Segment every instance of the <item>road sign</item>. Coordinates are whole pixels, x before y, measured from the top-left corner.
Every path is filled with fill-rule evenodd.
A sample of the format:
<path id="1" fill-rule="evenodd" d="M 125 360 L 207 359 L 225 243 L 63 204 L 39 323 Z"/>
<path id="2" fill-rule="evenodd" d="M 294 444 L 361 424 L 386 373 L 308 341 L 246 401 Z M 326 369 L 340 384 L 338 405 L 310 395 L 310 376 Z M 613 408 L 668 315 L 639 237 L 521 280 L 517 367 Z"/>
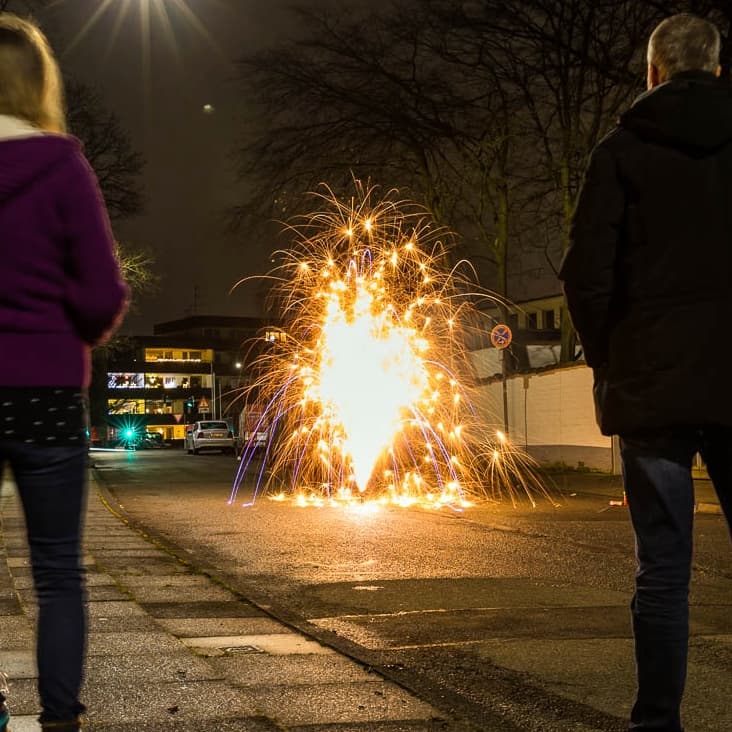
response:
<path id="1" fill-rule="evenodd" d="M 509 346 L 512 341 L 512 332 L 508 325 L 502 324 L 498 324 L 491 330 L 490 337 L 491 342 L 496 349 L 504 349 Z"/>
<path id="2" fill-rule="evenodd" d="M 208 401 L 204 397 L 199 401 L 198 406 L 198 411 L 199 413 L 210 412 L 210 406 Z"/>

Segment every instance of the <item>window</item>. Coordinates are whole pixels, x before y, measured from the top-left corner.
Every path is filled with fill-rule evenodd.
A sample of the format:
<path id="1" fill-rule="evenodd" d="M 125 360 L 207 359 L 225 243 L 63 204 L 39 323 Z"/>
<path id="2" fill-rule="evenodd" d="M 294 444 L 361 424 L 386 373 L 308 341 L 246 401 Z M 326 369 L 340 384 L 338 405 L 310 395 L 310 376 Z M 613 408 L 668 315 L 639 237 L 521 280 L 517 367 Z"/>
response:
<path id="1" fill-rule="evenodd" d="M 143 388 L 144 380 L 143 374 L 137 373 L 128 373 L 114 372 L 107 375 L 108 381 L 106 386 L 110 389 L 122 389 Z"/>
<path id="2" fill-rule="evenodd" d="M 145 410 L 145 405 L 144 400 L 109 399 L 107 403 L 107 410 L 109 414 L 143 414 Z"/>
<path id="3" fill-rule="evenodd" d="M 172 350 L 164 348 L 149 348 L 145 350 L 145 359 L 147 362 L 164 361 L 198 361 L 211 362 L 213 359 L 213 349 L 196 350 L 188 351 L 190 350 L 174 349 Z"/>
<path id="4" fill-rule="evenodd" d="M 229 427 L 227 423 L 223 421 L 218 421 L 214 422 L 199 422 L 199 429 L 204 430 L 229 430 Z"/>
<path id="5" fill-rule="evenodd" d="M 535 312 L 527 312 L 526 315 L 526 329 L 537 329 L 538 314 Z"/>
<path id="6" fill-rule="evenodd" d="M 174 413 L 173 405 L 164 399 L 165 400 L 146 400 L 146 413 L 151 414 L 170 414 Z M 182 407 L 179 411 L 183 412 Z"/>
<path id="7" fill-rule="evenodd" d="M 279 341 L 284 342 L 286 339 L 286 333 L 282 331 L 276 330 L 266 331 L 265 339 L 270 342 L 274 342 Z"/>
<path id="8" fill-rule="evenodd" d="M 555 316 L 555 311 L 552 309 L 548 309 L 543 311 L 543 329 L 556 329 Z"/>

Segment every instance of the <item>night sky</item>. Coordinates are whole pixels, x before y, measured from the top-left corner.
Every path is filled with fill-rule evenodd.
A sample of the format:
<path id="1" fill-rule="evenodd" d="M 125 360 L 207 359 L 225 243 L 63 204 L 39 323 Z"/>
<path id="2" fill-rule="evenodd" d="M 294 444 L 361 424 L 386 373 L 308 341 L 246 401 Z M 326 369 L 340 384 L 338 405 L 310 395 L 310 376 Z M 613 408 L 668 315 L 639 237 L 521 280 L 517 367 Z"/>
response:
<path id="1" fill-rule="evenodd" d="M 129 315 L 124 330 L 136 334 L 152 333 L 152 324 L 194 314 L 259 315 L 255 283 L 239 289 L 230 297 L 228 290 L 243 275 L 267 270 L 266 245 L 248 239 L 245 230 L 234 236 L 225 232 L 225 212 L 238 198 L 231 152 L 237 138 L 240 116 L 246 113 L 246 102 L 237 90 L 235 60 L 245 52 L 287 39 L 292 32 L 291 0 L 185 0 L 205 28 L 205 34 L 181 8 L 184 0 L 152 0 L 148 55 L 139 6 L 151 0 L 60 0 L 38 15 L 67 74 L 96 88 L 108 108 L 117 114 L 147 163 L 142 182 L 145 193 L 145 213 L 116 227 L 119 239 L 151 247 L 157 259 L 156 271 L 163 277 L 159 293 L 139 300 L 137 313 Z M 156 3 L 167 9 L 172 35 L 154 8 Z M 100 7 L 107 8 L 84 34 L 84 26 Z M 119 8 L 126 9 L 115 34 Z M 214 113 L 205 113 L 204 105 L 213 105 Z M 149 56 L 148 72 L 144 59 Z"/>

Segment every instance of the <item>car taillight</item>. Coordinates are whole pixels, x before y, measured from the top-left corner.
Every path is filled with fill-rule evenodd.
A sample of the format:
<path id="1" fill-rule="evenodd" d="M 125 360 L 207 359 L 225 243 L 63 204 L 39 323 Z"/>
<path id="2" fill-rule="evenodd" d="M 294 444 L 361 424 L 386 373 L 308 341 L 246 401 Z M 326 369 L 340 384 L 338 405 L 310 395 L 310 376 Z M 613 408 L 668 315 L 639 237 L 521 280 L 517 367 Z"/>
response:
<path id="1" fill-rule="evenodd" d="M 232 430 L 229 430 L 229 438 L 233 439 L 234 438 L 234 434 Z"/>
<path id="2" fill-rule="evenodd" d="M 206 436 L 205 432 L 199 431 L 196 436 L 199 439 L 205 438 Z"/>

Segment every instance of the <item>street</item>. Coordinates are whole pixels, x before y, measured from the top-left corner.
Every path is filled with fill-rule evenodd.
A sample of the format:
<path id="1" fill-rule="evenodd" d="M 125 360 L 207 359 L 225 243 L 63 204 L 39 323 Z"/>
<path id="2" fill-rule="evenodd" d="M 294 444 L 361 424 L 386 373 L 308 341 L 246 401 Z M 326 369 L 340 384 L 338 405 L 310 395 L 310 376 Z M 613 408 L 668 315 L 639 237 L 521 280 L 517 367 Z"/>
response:
<path id="1" fill-rule="evenodd" d="M 558 506 L 540 498 L 538 505 L 489 504 L 459 512 L 390 508 L 369 512 L 341 507 L 300 508 L 259 497 L 252 507 L 244 507 L 246 489 L 228 506 L 229 492 L 238 463 L 231 456 L 216 454 L 192 456 L 178 450 L 91 453 L 91 465 L 104 492 L 132 524 L 279 619 L 362 662 L 449 714 L 484 729 L 523 730 L 577 729 L 622 730 L 633 698 L 633 667 L 628 606 L 635 563 L 627 508 L 608 505 L 623 494 L 618 477 L 583 474 L 557 476 L 554 491 Z M 714 732 L 732 729 L 732 711 L 727 703 L 732 675 L 732 553 L 726 526 L 718 513 L 698 513 L 696 519 L 695 570 L 692 591 L 692 647 L 685 715 L 688 732 Z M 700 481 L 697 501 L 710 501 L 709 486 Z"/>

